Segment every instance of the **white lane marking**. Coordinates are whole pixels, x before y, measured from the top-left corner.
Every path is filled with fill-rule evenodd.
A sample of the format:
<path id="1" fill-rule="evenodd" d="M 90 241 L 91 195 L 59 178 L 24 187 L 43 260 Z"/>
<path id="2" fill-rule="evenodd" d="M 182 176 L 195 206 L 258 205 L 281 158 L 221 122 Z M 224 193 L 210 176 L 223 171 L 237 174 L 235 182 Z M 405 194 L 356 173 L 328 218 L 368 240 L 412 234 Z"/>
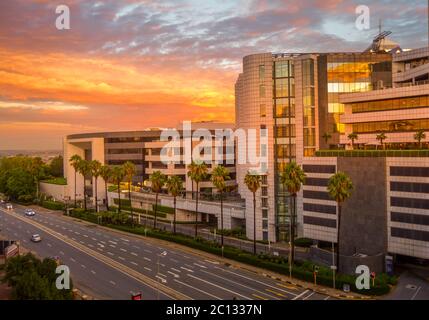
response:
<path id="1" fill-rule="evenodd" d="M 206 269 L 207 269 L 207 267 L 203 265 L 195 263 L 192 263 L 195 265 L 201 268 Z"/>
<path id="2" fill-rule="evenodd" d="M 104 244 L 99 243 L 97 245 L 102 248 L 106 247 L 103 245 Z"/>
<path id="3" fill-rule="evenodd" d="M 227 291 L 237 296 L 240 296 L 244 298 L 245 299 L 250 300 L 252 299 L 248 297 L 238 293 L 226 288 L 222 287 L 218 285 L 205 280 L 190 274 L 187 274 L 187 276 L 188 276 L 195 279 L 213 286 L 219 288 L 219 289 Z"/>
<path id="4" fill-rule="evenodd" d="M 117 284 L 113 281 L 109 281 L 112 285 L 116 285 Z"/>
<path id="5" fill-rule="evenodd" d="M 306 300 L 315 294 L 315 292 L 310 293 L 307 297 L 306 295 L 305 299 L 304 297 L 303 300 Z"/>
<path id="6" fill-rule="evenodd" d="M 76 231 L 75 230 L 75 234 L 80 235 L 80 233 Z"/>
<path id="7" fill-rule="evenodd" d="M 106 253 L 112 256 L 114 256 L 114 254 L 110 252 L 108 252 Z"/>
<path id="8" fill-rule="evenodd" d="M 95 275 L 97 273 L 93 270 L 91 270 L 91 273 Z"/>
<path id="9" fill-rule="evenodd" d="M 171 261 L 175 263 L 178 263 L 179 261 L 175 259 L 171 258 L 170 259 Z"/>
<path id="10" fill-rule="evenodd" d="M 48 248 L 49 247 L 51 247 L 53 246 L 49 243 L 47 243 Z"/>
<path id="11" fill-rule="evenodd" d="M 181 271 L 175 268 L 172 268 L 170 269 L 176 272 L 180 273 Z"/>
<path id="12" fill-rule="evenodd" d="M 140 249 L 140 247 L 133 245 L 134 248 L 139 249 Z"/>
<path id="13" fill-rule="evenodd" d="M 172 275 L 176 278 L 177 278 L 181 277 L 177 274 L 170 271 L 168 271 L 166 272 Z"/>
<path id="14" fill-rule="evenodd" d="M 121 260 L 124 261 L 125 261 L 125 258 L 124 258 L 120 256 L 117 257 Z"/>
<path id="15" fill-rule="evenodd" d="M 142 258 L 147 261 L 152 261 L 150 258 L 144 257 Z"/>
<path id="16" fill-rule="evenodd" d="M 421 288 L 421 286 L 419 287 L 418 288 L 415 293 L 412 297 L 411 300 L 414 300 L 419 292 Z"/>
<path id="17" fill-rule="evenodd" d="M 91 244 L 88 244 L 89 247 L 93 248 L 95 247 Z"/>
<path id="18" fill-rule="evenodd" d="M 279 291 L 281 291 L 285 293 L 287 293 L 296 297 L 297 295 L 297 294 L 271 285 L 267 283 L 262 282 L 252 278 L 233 272 L 229 270 L 224 269 L 215 266 L 214 268 L 233 274 L 246 279 L 249 280 L 250 280 L 268 287 L 270 287 Z"/>
<path id="19" fill-rule="evenodd" d="M 63 251 L 60 251 L 61 256 L 62 255 L 65 255 Z"/>
<path id="20" fill-rule="evenodd" d="M 153 270 L 147 267 L 144 267 L 144 269 L 148 271 L 152 271 Z"/>
<path id="21" fill-rule="evenodd" d="M 168 281 L 166 279 L 158 275 L 155 276 L 155 277 L 161 280 L 162 283 L 166 283 Z"/>
<path id="22" fill-rule="evenodd" d="M 73 262 L 75 262 L 77 261 L 73 258 L 71 258 L 69 259 Z"/>
<path id="23" fill-rule="evenodd" d="M 309 290 L 305 290 L 305 291 L 298 295 L 293 298 L 292 300 L 296 300 L 305 295 Z"/>
<path id="24" fill-rule="evenodd" d="M 86 269 L 86 266 L 82 264 L 81 263 L 81 267 L 85 269 Z"/>
<path id="25" fill-rule="evenodd" d="M 131 252 L 131 255 L 138 256 L 138 254 L 137 253 Z"/>
<path id="26" fill-rule="evenodd" d="M 103 244 L 106 244 L 106 242 L 104 241 L 99 241 Z"/>
<path id="27" fill-rule="evenodd" d="M 97 246 L 97 250 L 102 251 L 103 251 L 103 249 L 98 247 Z"/>
<path id="28" fill-rule="evenodd" d="M 212 264 L 218 265 L 221 264 L 217 261 L 213 261 L 205 259 L 204 261 L 205 261 Z"/>
<path id="29" fill-rule="evenodd" d="M 83 236 L 87 238 L 90 236 L 84 234 Z"/>
<path id="30" fill-rule="evenodd" d="M 136 266 L 138 266 L 138 264 L 136 262 L 130 261 L 130 263 Z"/>
<path id="31" fill-rule="evenodd" d="M 190 269 L 183 267 L 179 267 L 182 269 L 186 271 L 191 272 L 193 273 L 194 271 Z"/>
<path id="32" fill-rule="evenodd" d="M 122 240 L 126 242 L 129 242 L 129 240 L 124 238 L 120 238 L 120 240 Z"/>
<path id="33" fill-rule="evenodd" d="M 97 241 L 97 239 L 93 237 L 91 238 L 93 241 Z"/>
<path id="34" fill-rule="evenodd" d="M 111 244 L 109 246 L 113 248 L 116 248 L 116 246 Z"/>
<path id="35" fill-rule="evenodd" d="M 150 250 L 144 249 L 142 250 L 148 253 L 152 253 L 152 251 Z"/>
<path id="36" fill-rule="evenodd" d="M 108 242 L 113 243 L 111 244 L 117 245 L 117 242 L 109 240 Z"/>
<path id="37" fill-rule="evenodd" d="M 223 300 L 222 299 L 212 294 L 199 289 L 189 285 L 190 284 L 187 284 L 176 279 L 174 279 L 174 281 L 180 284 L 193 289 L 206 295 L 210 296 L 215 299 L 219 300 Z"/>
<path id="38" fill-rule="evenodd" d="M 324 298 L 324 300 L 328 300 L 330 297 L 331 296 L 326 296 L 328 297 Z"/>
<path id="39" fill-rule="evenodd" d="M 127 252 L 127 250 L 122 248 L 120 248 L 121 251 L 126 252 Z"/>
<path id="40" fill-rule="evenodd" d="M 76 239 L 72 237 L 70 238 L 75 241 L 76 241 Z"/>

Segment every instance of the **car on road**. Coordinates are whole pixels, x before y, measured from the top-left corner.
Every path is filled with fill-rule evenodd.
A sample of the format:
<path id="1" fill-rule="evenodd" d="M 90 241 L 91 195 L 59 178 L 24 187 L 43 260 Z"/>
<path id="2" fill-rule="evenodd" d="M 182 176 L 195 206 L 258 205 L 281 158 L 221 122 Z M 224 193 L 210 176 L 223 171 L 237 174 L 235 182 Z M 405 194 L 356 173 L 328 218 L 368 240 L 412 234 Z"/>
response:
<path id="1" fill-rule="evenodd" d="M 31 241 L 34 242 L 41 242 L 41 240 L 42 240 L 40 235 L 38 234 L 34 234 L 33 236 L 32 234 Z"/>
<path id="2" fill-rule="evenodd" d="M 34 216 L 36 214 L 34 210 L 32 209 L 27 208 L 26 210 L 25 208 L 25 215 L 28 216 Z"/>
<path id="3" fill-rule="evenodd" d="M 6 209 L 8 210 L 12 210 L 13 209 L 13 205 L 11 203 L 7 203 L 6 205 Z"/>

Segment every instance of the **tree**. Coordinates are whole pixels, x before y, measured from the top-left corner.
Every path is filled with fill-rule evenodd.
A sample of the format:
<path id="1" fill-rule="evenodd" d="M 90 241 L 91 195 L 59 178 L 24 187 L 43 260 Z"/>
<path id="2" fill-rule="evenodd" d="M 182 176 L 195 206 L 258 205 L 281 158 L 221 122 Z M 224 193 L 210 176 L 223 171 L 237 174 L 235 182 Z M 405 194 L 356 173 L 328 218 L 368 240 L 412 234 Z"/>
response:
<path id="1" fill-rule="evenodd" d="M 98 214 L 98 178 L 101 174 L 101 172 L 102 164 L 97 160 L 92 160 L 90 163 L 90 168 L 91 174 L 94 179 L 95 187 L 95 203 L 96 211 Z"/>
<path id="2" fill-rule="evenodd" d="M 62 177 L 64 176 L 63 163 L 63 158 L 60 154 L 60 156 L 54 157 L 51 161 L 49 165 L 49 172 L 52 176 L 57 177 Z"/>
<path id="3" fill-rule="evenodd" d="M 192 163 L 188 166 L 188 170 L 187 174 L 190 179 L 194 182 L 196 183 L 196 201 L 195 222 L 195 239 L 198 235 L 198 213 L 199 191 L 199 183 L 203 181 L 206 177 L 208 173 L 208 169 L 206 164 L 204 162 L 200 161 L 192 161 Z"/>
<path id="4" fill-rule="evenodd" d="M 327 143 L 328 145 L 328 140 L 332 138 L 332 135 L 330 133 L 326 132 L 325 132 L 322 137 L 324 140 L 326 145 Z"/>
<path id="5" fill-rule="evenodd" d="M 154 220 L 154 227 L 156 230 L 157 218 L 157 214 L 158 196 L 167 180 L 167 177 L 159 171 L 154 171 L 150 177 L 151 186 L 151 190 L 155 193 L 155 199 Z"/>
<path id="6" fill-rule="evenodd" d="M 176 233 L 176 199 L 178 195 L 182 192 L 183 188 L 183 182 L 181 178 L 177 176 L 173 176 L 169 177 L 166 183 L 166 186 L 169 193 L 173 196 L 174 200 L 174 217 L 173 228 L 173 232 Z"/>
<path id="7" fill-rule="evenodd" d="M 297 194 L 300 190 L 302 185 L 305 181 L 306 176 L 304 172 L 300 166 L 294 161 L 292 161 L 286 165 L 283 171 L 280 175 L 280 181 L 282 184 L 288 191 L 291 196 L 291 211 L 290 217 L 291 229 L 290 240 L 291 244 L 290 265 L 292 266 L 294 262 L 294 250 L 295 246 L 294 246 L 296 223 L 296 217 L 297 213 L 296 202 Z"/>
<path id="8" fill-rule="evenodd" d="M 422 149 L 422 140 L 426 139 L 426 135 L 424 131 L 425 130 L 419 130 L 419 132 L 418 130 L 414 136 L 414 139 L 418 142 L 419 146 L 419 149 Z"/>
<path id="9" fill-rule="evenodd" d="M 120 196 L 121 190 L 120 185 L 122 181 L 124 178 L 125 174 L 122 166 L 114 166 L 111 172 L 111 178 L 113 182 L 113 183 L 117 185 L 118 199 L 118 214 L 121 213 L 121 200 Z"/>
<path id="10" fill-rule="evenodd" d="M 105 196 L 106 206 L 106 210 L 109 211 L 108 202 L 108 187 L 107 185 L 109 180 L 110 180 L 112 173 L 112 168 L 106 165 L 103 165 L 100 169 L 100 175 L 104 181 L 105 187 Z"/>
<path id="11" fill-rule="evenodd" d="M 83 177 L 83 182 L 84 180 L 83 187 L 84 207 L 85 212 L 87 210 L 86 193 L 86 185 L 85 180 L 87 176 L 91 174 L 91 169 L 90 162 L 82 159 L 78 164 L 78 171 Z"/>
<path id="12" fill-rule="evenodd" d="M 383 149 L 384 149 L 384 146 L 383 141 L 387 139 L 387 137 L 384 132 L 381 133 L 376 136 L 376 138 L 379 142 L 380 140 L 380 143 Z"/>
<path id="13" fill-rule="evenodd" d="M 77 193 L 76 178 L 78 170 L 79 164 L 82 159 L 79 155 L 75 154 L 69 160 L 71 165 L 74 169 L 74 206 L 76 207 L 77 203 L 76 196 L 77 198 Z"/>
<path id="14" fill-rule="evenodd" d="M 337 230 L 337 237 L 336 260 L 336 265 L 339 270 L 340 255 L 339 251 L 340 241 L 341 219 L 342 208 L 342 204 L 351 196 L 351 192 L 353 188 L 353 184 L 350 178 L 343 172 L 338 172 L 330 178 L 328 182 L 328 192 L 331 198 L 337 202 L 338 209 Z"/>
<path id="15" fill-rule="evenodd" d="M 261 179 L 260 174 L 259 176 L 257 172 L 251 172 L 249 171 L 246 175 L 244 181 L 248 189 L 252 192 L 253 196 L 253 207 L 254 211 L 253 222 L 253 252 L 255 256 L 256 254 L 256 193 L 260 187 L 261 185 Z"/>
<path id="16" fill-rule="evenodd" d="M 128 184 L 128 196 L 130 204 L 131 216 L 133 226 L 134 224 L 134 219 L 132 206 L 131 195 L 131 190 L 132 180 L 134 176 L 136 173 L 136 168 L 134 164 L 132 162 L 128 161 L 123 164 L 123 168 L 126 180 Z"/>
<path id="17" fill-rule="evenodd" d="M 21 201 L 28 201 L 33 197 L 36 190 L 34 181 L 34 177 L 28 172 L 23 170 L 20 168 L 13 168 L 9 173 L 8 178 L 6 184 L 6 190 L 8 195 L 14 199 Z"/>
<path id="18" fill-rule="evenodd" d="M 348 136 L 348 138 L 351 142 L 352 150 L 354 150 L 354 141 L 358 139 L 358 135 L 355 133 L 350 133 Z"/>
<path id="19" fill-rule="evenodd" d="M 230 179 L 229 173 L 228 169 L 220 165 L 218 165 L 213 169 L 212 173 L 211 180 L 213 184 L 217 189 L 220 193 L 221 211 L 220 219 L 221 217 L 221 244 L 223 248 L 224 242 L 224 236 L 223 231 L 224 227 L 223 222 L 223 192 L 225 191 L 226 185 L 225 181 Z"/>

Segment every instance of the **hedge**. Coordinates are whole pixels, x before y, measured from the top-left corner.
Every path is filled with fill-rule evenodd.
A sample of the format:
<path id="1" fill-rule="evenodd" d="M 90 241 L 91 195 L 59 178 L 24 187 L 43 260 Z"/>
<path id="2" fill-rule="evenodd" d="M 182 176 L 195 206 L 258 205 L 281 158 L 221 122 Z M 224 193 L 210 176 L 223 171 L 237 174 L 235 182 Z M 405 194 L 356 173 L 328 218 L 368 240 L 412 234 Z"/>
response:
<path id="1" fill-rule="evenodd" d="M 158 204 L 157 207 L 157 212 L 163 212 L 169 214 L 174 214 L 174 208 L 173 208 L 166 206 L 165 206 Z M 153 211 L 155 211 L 155 204 L 152 204 Z"/>
<path id="2" fill-rule="evenodd" d="M 64 210 L 65 206 L 64 203 L 57 201 L 45 200 L 40 203 L 40 205 L 43 207 L 50 210 Z"/>
<path id="3" fill-rule="evenodd" d="M 130 207 L 131 203 L 132 202 L 128 199 L 121 199 L 121 206 L 126 206 Z M 119 203 L 119 202 L 118 198 L 114 198 L 114 202 L 117 206 Z"/>
<path id="4" fill-rule="evenodd" d="M 154 216 L 154 212 L 150 211 L 146 211 L 145 209 L 137 208 L 136 208 L 132 207 L 133 213 L 138 213 L 145 214 L 149 215 Z M 157 211 L 157 217 L 166 218 L 167 216 L 167 214 L 162 212 Z M 129 206 L 123 206 L 122 204 L 121 209 L 122 210 L 131 212 L 131 207 Z M 114 209 L 116 210 L 119 208 L 116 206 L 109 206 L 110 209 Z"/>
<path id="5" fill-rule="evenodd" d="M 285 275 L 289 275 L 289 268 L 287 258 L 281 257 L 276 257 L 264 254 L 256 256 L 234 247 L 225 246 L 222 254 L 222 249 L 218 243 L 200 238 L 195 239 L 184 235 L 171 233 L 166 231 L 156 230 L 139 226 L 135 227 L 131 227 L 127 225 L 105 224 L 106 227 L 135 234 L 148 236 L 154 238 L 176 243 L 199 250 L 224 257 L 233 260 L 257 267 L 262 268 Z M 378 276 L 375 281 L 375 287 L 372 287 L 368 290 L 358 290 L 355 285 L 355 281 L 356 277 L 351 275 L 336 274 L 336 289 L 342 289 L 344 284 L 348 284 L 351 291 L 367 295 L 382 295 L 387 294 L 390 290 L 390 285 L 394 285 L 397 281 L 395 277 L 390 277 L 384 274 Z M 313 282 L 313 263 L 308 261 L 302 262 L 297 261 L 292 270 L 293 277 L 308 282 Z M 332 270 L 323 266 L 319 266 L 319 271 L 317 277 L 317 284 L 332 287 Z M 92 214 L 84 214 L 80 213 L 80 218 L 87 220 L 93 216 L 96 220 L 96 215 Z"/>
<path id="6" fill-rule="evenodd" d="M 294 240 L 294 244 L 299 247 L 305 247 L 307 248 L 313 245 L 313 241 L 312 239 L 304 238 L 299 238 Z"/>

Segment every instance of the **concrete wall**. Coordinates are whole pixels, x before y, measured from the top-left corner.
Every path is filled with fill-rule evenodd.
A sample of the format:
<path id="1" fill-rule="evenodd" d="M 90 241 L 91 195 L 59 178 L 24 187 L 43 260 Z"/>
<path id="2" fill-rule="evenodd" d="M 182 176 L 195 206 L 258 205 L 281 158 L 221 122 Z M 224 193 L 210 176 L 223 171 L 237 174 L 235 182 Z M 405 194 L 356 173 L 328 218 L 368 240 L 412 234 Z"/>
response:
<path id="1" fill-rule="evenodd" d="M 67 185 L 60 185 L 43 182 L 39 182 L 40 193 L 41 193 L 45 194 L 54 198 L 58 201 L 64 201 L 64 199 L 67 195 Z"/>

